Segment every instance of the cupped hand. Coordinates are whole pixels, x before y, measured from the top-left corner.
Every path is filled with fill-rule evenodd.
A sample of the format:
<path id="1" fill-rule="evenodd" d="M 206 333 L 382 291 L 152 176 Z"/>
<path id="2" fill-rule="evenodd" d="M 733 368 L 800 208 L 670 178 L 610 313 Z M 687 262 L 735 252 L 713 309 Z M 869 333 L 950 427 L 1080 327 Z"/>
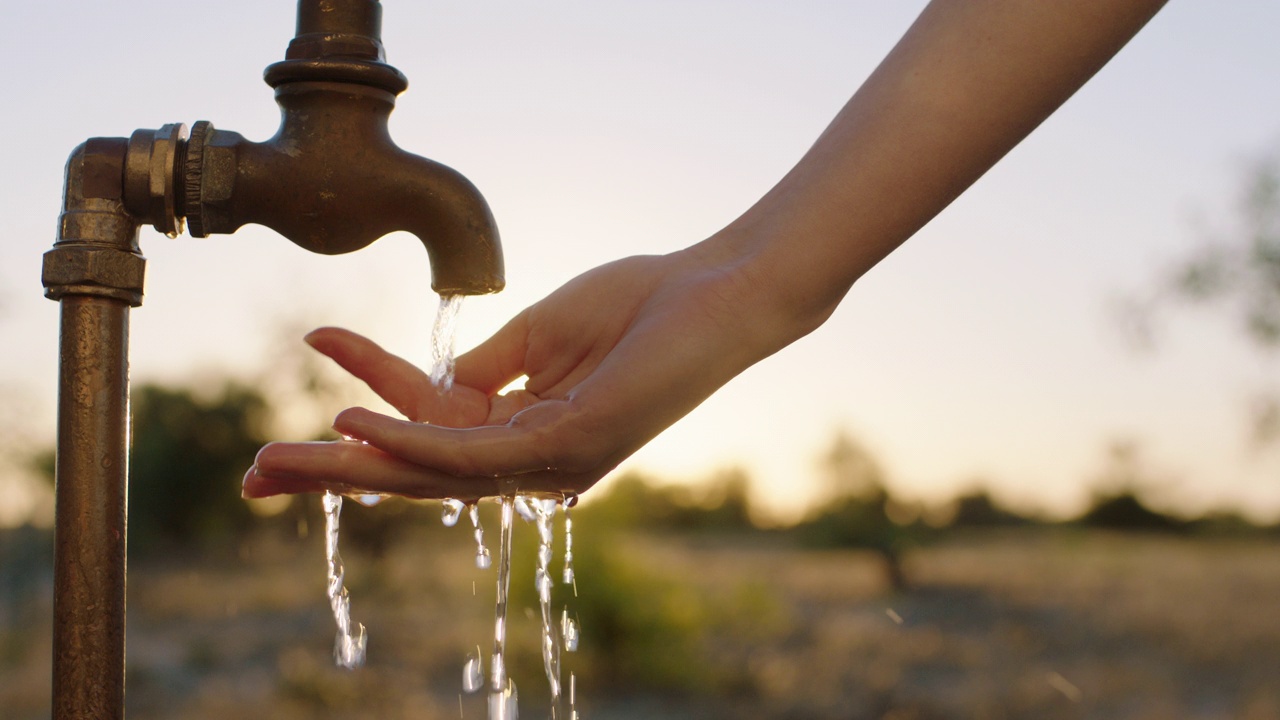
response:
<path id="1" fill-rule="evenodd" d="M 736 266 L 696 246 L 671 255 L 630 257 L 590 270 L 519 314 L 493 336 L 457 359 L 455 383 L 449 392 L 437 388 L 419 368 L 349 331 L 326 327 L 308 334 L 307 342 L 365 383 L 406 417 L 401 420 L 356 407 L 337 416 L 333 428 L 350 440 L 316 443 L 273 443 L 263 448 L 244 480 L 245 497 L 329 490 L 342 493 L 386 493 L 413 497 L 470 499 L 518 491 L 581 493 L 738 373 L 777 348 L 772 335 L 751 311 L 752 287 Z M 499 391 L 523 376 L 525 388 L 504 394 Z"/>

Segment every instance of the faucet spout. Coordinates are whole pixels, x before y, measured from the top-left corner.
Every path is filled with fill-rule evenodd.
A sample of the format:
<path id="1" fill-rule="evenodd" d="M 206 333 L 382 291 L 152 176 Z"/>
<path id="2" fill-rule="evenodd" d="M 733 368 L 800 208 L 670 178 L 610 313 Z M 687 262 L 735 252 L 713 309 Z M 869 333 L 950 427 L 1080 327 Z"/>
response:
<path id="1" fill-rule="evenodd" d="M 483 196 L 464 176 L 441 164 L 399 149 L 390 136 L 387 123 L 397 94 L 408 86 L 402 74 L 382 61 L 379 3 L 368 0 L 328 3 L 342 12 L 319 13 L 314 0 L 299 2 L 299 26 L 285 59 L 267 68 L 265 80 L 275 88 L 283 120 L 274 138 L 258 144 L 202 121 L 193 126 L 186 146 L 183 209 L 192 236 L 232 232 L 249 222 L 268 226 L 305 249 L 329 255 L 354 251 L 393 231 L 407 231 L 417 236 L 427 249 L 432 269 L 432 288 L 442 295 L 495 293 L 505 286 L 503 259 L 496 223 Z"/>

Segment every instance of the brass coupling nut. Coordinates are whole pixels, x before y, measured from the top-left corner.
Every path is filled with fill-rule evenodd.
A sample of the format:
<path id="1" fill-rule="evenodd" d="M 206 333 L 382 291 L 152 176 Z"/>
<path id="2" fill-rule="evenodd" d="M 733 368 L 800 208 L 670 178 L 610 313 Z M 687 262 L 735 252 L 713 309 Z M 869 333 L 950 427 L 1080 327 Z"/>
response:
<path id="1" fill-rule="evenodd" d="M 57 301 L 66 295 L 87 295 L 119 299 L 137 308 L 142 302 L 146 259 L 134 252 L 115 248 L 72 243 L 58 245 L 43 255 L 42 281 L 46 297 Z"/>
<path id="2" fill-rule="evenodd" d="M 184 158 L 183 209 L 189 234 L 193 237 L 203 238 L 214 232 L 229 232 L 235 229 L 228 216 L 230 202 L 235 183 L 237 160 L 237 144 L 242 138 L 235 132 L 217 131 L 209 121 L 198 121 L 192 126 Z"/>
<path id="3" fill-rule="evenodd" d="M 126 209 L 136 217 L 154 226 L 156 230 L 170 237 L 176 237 L 183 229 L 180 180 L 183 176 L 188 133 L 185 124 L 176 123 L 163 125 L 159 130 L 136 130 L 129 139 L 124 171 L 124 201 Z"/>

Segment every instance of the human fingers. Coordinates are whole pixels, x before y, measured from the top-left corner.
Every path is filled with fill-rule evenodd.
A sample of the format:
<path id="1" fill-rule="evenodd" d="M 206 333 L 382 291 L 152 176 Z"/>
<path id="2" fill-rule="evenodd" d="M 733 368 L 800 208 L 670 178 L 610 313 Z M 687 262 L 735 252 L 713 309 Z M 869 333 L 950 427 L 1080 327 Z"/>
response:
<path id="1" fill-rule="evenodd" d="M 488 396 L 493 396 L 510 383 L 525 374 L 525 368 L 528 343 L 529 310 L 524 310 L 508 322 L 493 335 L 455 360 L 455 382 L 477 390 Z"/>
<path id="2" fill-rule="evenodd" d="M 521 492 L 582 493 L 603 476 L 604 472 L 569 473 L 547 470 L 493 478 L 452 476 L 434 469 L 415 465 L 393 457 L 372 446 L 357 442 L 338 441 L 305 443 L 273 443 L 263 448 L 256 463 L 245 475 L 242 488 L 243 498 L 260 498 L 283 494 L 316 493 L 328 491 L 346 495 L 373 493 L 423 499 L 453 498 L 468 501 L 486 497 Z"/>
<path id="3" fill-rule="evenodd" d="M 517 413 L 505 424 L 461 429 L 443 428 L 403 421 L 359 408 L 347 409 L 336 418 L 333 427 L 342 434 L 368 443 L 396 457 L 460 477 L 495 477 L 546 471 L 572 473 L 585 472 L 603 465 L 606 458 L 595 449 L 607 446 L 607 440 L 585 431 L 581 417 L 569 400 L 543 400 Z"/>
<path id="4" fill-rule="evenodd" d="M 376 393 L 408 418 L 417 421 L 463 427 L 483 422 L 488 413 L 487 398 L 481 393 L 460 384 L 448 393 L 434 386 L 429 376 L 412 363 L 385 350 L 370 339 L 342 328 L 324 327 L 311 332 L 303 339 L 312 347 L 364 382 Z"/>
<path id="5" fill-rule="evenodd" d="M 467 500 L 498 494 L 498 481 L 493 478 L 461 478 L 407 462 L 361 442 L 338 441 L 299 443 L 270 443 L 260 451 L 253 467 L 245 474 L 241 494 L 247 498 L 258 498 L 281 494 L 331 491 L 340 494 L 377 493 L 419 498 L 437 498 L 450 497 Z"/>

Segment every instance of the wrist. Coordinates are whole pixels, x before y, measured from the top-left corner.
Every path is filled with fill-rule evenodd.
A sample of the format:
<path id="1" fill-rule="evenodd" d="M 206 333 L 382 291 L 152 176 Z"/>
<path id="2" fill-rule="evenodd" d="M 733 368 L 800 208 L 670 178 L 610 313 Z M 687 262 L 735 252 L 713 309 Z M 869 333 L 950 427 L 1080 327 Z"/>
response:
<path id="1" fill-rule="evenodd" d="M 732 304 L 737 308 L 741 333 L 752 338 L 758 360 L 768 356 L 815 330 L 828 319 L 849 288 L 849 284 L 820 282 L 816 276 L 804 270 L 805 248 L 789 248 L 785 237 L 764 231 L 760 225 L 740 220 L 683 251 L 694 265 L 722 276 L 720 281 Z"/>

